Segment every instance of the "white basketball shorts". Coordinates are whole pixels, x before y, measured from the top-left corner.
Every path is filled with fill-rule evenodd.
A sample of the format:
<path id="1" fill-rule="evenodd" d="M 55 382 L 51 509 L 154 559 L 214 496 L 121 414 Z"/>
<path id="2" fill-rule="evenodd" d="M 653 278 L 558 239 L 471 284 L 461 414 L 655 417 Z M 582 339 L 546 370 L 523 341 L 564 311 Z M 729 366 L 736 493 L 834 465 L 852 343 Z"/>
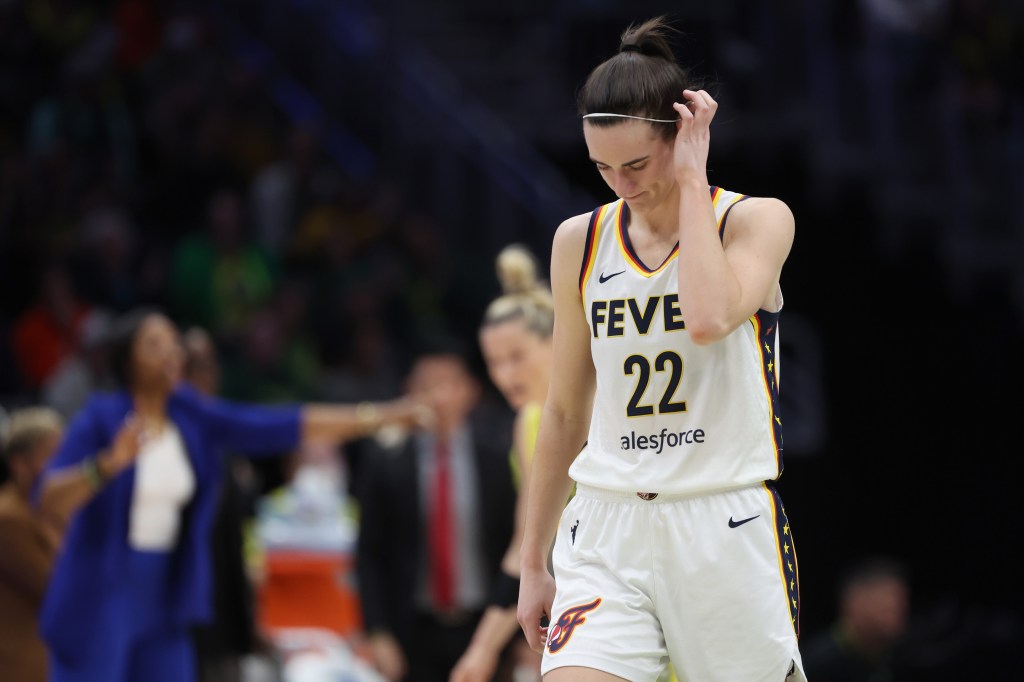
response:
<path id="1" fill-rule="evenodd" d="M 687 682 L 805 682 L 797 641 L 799 604 L 796 554 L 789 525 L 778 494 L 767 483 L 703 496 L 671 497 L 649 493 L 623 493 L 578 486 L 577 493 L 562 514 L 553 554 L 556 591 L 542 669 L 545 674 L 558 667 L 579 666 L 598 669 L 634 682 L 655 681 L 671 659 L 680 680 Z"/>

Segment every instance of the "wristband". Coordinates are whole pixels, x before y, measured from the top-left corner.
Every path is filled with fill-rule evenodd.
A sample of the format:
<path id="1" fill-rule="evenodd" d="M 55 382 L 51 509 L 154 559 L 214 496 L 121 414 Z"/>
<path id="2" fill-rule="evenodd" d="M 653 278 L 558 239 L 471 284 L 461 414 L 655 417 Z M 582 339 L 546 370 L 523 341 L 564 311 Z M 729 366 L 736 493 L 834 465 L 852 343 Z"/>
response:
<path id="1" fill-rule="evenodd" d="M 95 457 L 87 457 L 82 462 L 81 466 L 82 472 L 85 477 L 87 482 L 92 490 L 97 491 L 101 489 L 106 481 L 98 467 L 97 461 Z"/>
<path id="2" fill-rule="evenodd" d="M 520 578 L 512 576 L 502 570 L 495 579 L 488 604 L 490 606 L 497 606 L 501 608 L 506 608 L 517 605 L 520 586 Z"/>

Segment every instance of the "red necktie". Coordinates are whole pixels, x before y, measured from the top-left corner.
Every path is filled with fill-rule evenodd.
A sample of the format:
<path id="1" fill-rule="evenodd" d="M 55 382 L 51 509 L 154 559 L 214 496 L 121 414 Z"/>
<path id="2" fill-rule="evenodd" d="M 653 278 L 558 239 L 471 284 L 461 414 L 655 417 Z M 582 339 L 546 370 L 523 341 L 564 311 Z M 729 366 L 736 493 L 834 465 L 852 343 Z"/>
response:
<path id="1" fill-rule="evenodd" d="M 433 485 L 433 504 L 430 521 L 431 569 L 431 587 L 435 607 L 439 610 L 446 610 L 454 606 L 455 576 L 455 517 L 451 492 L 450 449 L 448 442 L 438 439 L 435 448 L 435 471 Z"/>

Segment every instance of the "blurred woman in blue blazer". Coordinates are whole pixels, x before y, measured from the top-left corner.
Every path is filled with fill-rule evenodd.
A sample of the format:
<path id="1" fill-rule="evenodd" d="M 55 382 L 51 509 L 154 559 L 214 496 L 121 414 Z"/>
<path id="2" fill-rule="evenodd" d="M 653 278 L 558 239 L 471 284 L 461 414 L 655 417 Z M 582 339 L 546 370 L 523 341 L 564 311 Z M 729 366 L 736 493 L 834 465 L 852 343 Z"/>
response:
<path id="1" fill-rule="evenodd" d="M 50 679 L 57 682 L 192 682 L 196 673 L 189 628 L 211 618 L 211 570 L 208 543 L 222 473 L 220 453 L 227 450 L 256 456 L 288 452 L 306 438 L 341 441 L 363 436 L 386 424 L 413 424 L 424 416 L 420 407 L 407 401 L 353 406 L 305 405 L 286 407 L 256 407 L 202 396 L 180 383 L 184 357 L 177 329 L 169 319 L 158 312 L 142 312 L 125 319 L 112 347 L 112 367 L 122 390 L 94 396 L 72 421 L 61 446 L 48 466 L 37 498 L 40 512 L 67 530 L 41 611 L 41 630 L 50 652 Z"/>

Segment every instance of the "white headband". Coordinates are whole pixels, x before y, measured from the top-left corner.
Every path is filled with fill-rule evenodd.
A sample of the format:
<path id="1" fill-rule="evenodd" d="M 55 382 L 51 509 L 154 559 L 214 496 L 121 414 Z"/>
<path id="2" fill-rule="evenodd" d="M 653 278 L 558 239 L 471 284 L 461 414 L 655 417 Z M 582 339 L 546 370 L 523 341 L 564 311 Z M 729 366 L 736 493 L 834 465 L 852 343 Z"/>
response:
<path id="1" fill-rule="evenodd" d="M 583 116 L 582 118 L 585 119 L 593 117 L 607 117 L 631 119 L 653 122 L 664 123 L 674 123 L 679 121 L 681 119 L 656 119 L 629 115 L 610 113 L 591 113 Z"/>

